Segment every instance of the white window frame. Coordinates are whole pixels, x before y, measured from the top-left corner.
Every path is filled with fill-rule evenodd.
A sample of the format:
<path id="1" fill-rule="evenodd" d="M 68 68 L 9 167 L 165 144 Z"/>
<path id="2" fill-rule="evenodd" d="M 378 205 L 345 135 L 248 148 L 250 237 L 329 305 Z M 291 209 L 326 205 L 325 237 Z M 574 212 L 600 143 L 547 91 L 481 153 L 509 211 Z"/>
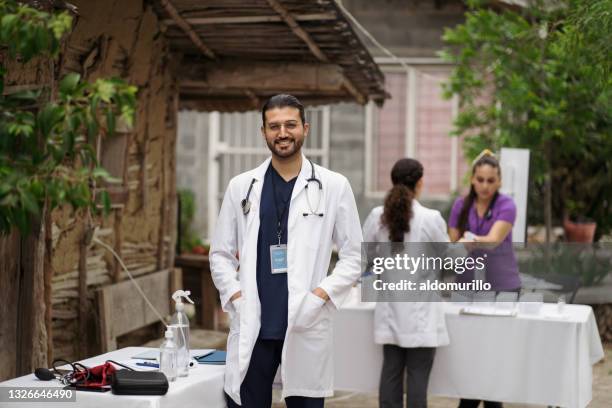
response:
<path id="1" fill-rule="evenodd" d="M 439 58 L 404 58 L 396 59 L 384 57 L 376 57 L 375 62 L 381 66 L 382 73 L 403 73 L 407 74 L 406 87 L 406 121 L 404 133 L 405 147 L 405 157 L 414 157 L 418 154 L 416 145 L 417 139 L 417 122 L 416 118 L 417 112 L 417 66 L 451 66 L 451 64 Z M 380 190 L 375 190 L 375 182 L 378 178 L 376 162 L 378 155 L 375 144 L 378 115 L 373 101 L 366 104 L 364 129 L 366 155 L 365 166 L 365 190 L 364 194 L 366 198 L 383 199 L 388 191 Z M 456 191 L 458 186 L 458 165 L 459 139 L 454 136 L 451 140 L 451 156 L 450 191 Z M 458 112 L 458 97 L 452 97 L 452 112 L 451 119 L 454 121 Z M 448 199 L 446 195 L 430 195 L 425 199 Z M 399 61 L 404 62 L 408 67 L 403 66 Z"/>
<path id="2" fill-rule="evenodd" d="M 209 113 L 208 130 L 208 182 L 207 186 L 208 216 L 208 239 L 212 238 L 220 209 L 220 196 L 225 186 L 221 189 L 219 177 L 221 169 L 220 167 L 219 156 L 227 153 L 240 155 L 267 154 L 271 153 L 267 147 L 252 147 L 230 146 L 225 142 L 221 142 L 221 114 L 216 111 Z M 316 149 L 303 147 L 302 151 L 307 156 L 320 158 L 320 162 L 323 167 L 329 168 L 330 144 L 331 120 L 331 111 L 330 106 L 314 107 L 321 110 L 321 147 Z"/>

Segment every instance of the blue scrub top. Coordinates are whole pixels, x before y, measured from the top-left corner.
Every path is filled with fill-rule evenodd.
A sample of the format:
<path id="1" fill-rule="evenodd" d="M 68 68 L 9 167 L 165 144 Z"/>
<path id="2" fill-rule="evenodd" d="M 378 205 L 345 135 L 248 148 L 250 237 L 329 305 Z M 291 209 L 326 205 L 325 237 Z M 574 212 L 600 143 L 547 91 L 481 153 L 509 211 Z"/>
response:
<path id="1" fill-rule="evenodd" d="M 258 233 L 256 278 L 261 306 L 261 326 L 259 338 L 264 339 L 284 339 L 287 327 L 288 307 L 288 296 L 287 273 L 271 274 L 270 246 L 278 244 L 277 227 L 277 214 L 282 214 L 281 221 L 281 244 L 287 244 L 287 226 L 290 201 L 294 185 L 297 177 L 287 182 L 282 178 L 270 164 L 266 172 L 260 200 L 260 225 Z M 282 211 L 286 205 L 286 211 Z"/>

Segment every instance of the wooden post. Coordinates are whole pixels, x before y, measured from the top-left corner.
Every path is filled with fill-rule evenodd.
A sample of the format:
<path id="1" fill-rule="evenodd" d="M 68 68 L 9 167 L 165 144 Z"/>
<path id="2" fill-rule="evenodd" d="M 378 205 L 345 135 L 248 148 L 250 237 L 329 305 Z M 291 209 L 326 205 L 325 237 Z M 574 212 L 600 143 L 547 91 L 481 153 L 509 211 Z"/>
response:
<path id="1" fill-rule="evenodd" d="M 53 351 L 52 311 L 52 280 L 54 273 L 52 262 L 53 251 L 52 232 L 52 223 L 51 212 L 44 211 L 45 235 L 44 272 L 44 282 L 45 304 L 45 324 L 47 335 L 47 358 L 48 362 L 52 362 L 54 358 Z M 48 208 L 48 202 L 45 203 L 45 208 Z"/>
<path id="2" fill-rule="evenodd" d="M 148 197 L 148 189 L 147 182 L 148 178 L 147 169 L 147 154 L 149 142 L 149 138 L 148 125 L 145 125 L 145 132 L 142 150 L 142 155 L 140 158 L 141 179 L 140 182 L 141 187 L 140 194 L 141 195 L 140 208 L 144 210 Z M 128 163 L 127 157 L 125 163 Z M 147 109 L 147 117 L 148 115 L 148 107 Z M 127 180 L 125 184 L 127 187 Z M 127 165 L 125 167 L 127 170 Z"/>
<path id="3" fill-rule="evenodd" d="M 202 283 L 202 302 L 203 306 L 202 308 L 205 314 L 203 317 L 203 327 L 206 329 L 218 330 L 218 326 L 216 308 L 218 293 L 213 283 L 208 256 L 206 259 L 200 271 Z"/>
<path id="4" fill-rule="evenodd" d="M 44 222 L 38 220 L 33 222 L 31 232 L 25 236 L 21 236 L 21 249 L 20 253 L 21 273 L 15 287 L 18 291 L 18 309 L 11 312 L 17 320 L 16 353 L 16 375 L 23 375 L 31 372 L 37 367 L 47 366 L 47 334 L 45 325 L 46 307 L 45 303 L 44 266 L 45 234 Z"/>
<path id="5" fill-rule="evenodd" d="M 114 231 L 115 235 L 114 244 L 114 250 L 121 259 L 122 255 L 122 243 L 123 245 L 122 230 L 123 207 L 115 209 L 115 214 Z M 111 279 L 114 284 L 120 280 L 121 272 L 121 266 L 118 260 L 113 256 L 113 269 Z"/>
<path id="6" fill-rule="evenodd" d="M 160 177 L 161 202 L 160 205 L 160 223 L 158 229 L 157 256 L 157 270 L 163 269 L 165 264 L 165 239 L 167 218 L 166 177 L 166 166 L 167 164 L 165 159 L 166 155 L 166 148 L 162 149 L 161 158 L 162 167 Z M 164 136 L 166 136 L 168 132 L 164 132 Z"/>
<path id="7" fill-rule="evenodd" d="M 178 201 L 176 183 L 176 149 L 178 113 L 179 96 L 178 89 L 173 89 L 173 110 L 174 120 L 172 121 L 175 125 L 172 129 L 167 129 L 165 133 L 168 153 L 165 157 L 166 168 L 165 171 L 166 185 L 164 191 L 166 229 L 166 233 L 169 239 L 167 250 L 167 255 L 164 269 L 174 269 L 176 249 L 175 245 L 177 237 L 178 212 L 177 214 Z"/>
<path id="8" fill-rule="evenodd" d="M 85 358 L 87 355 L 87 328 L 88 306 L 87 279 L 87 265 L 88 247 L 94 231 L 90 229 L 89 216 L 85 216 L 83 233 L 79 242 L 78 278 L 78 295 L 79 303 L 78 324 L 79 330 L 77 354 L 79 358 Z"/>
<path id="9" fill-rule="evenodd" d="M 18 321 L 23 319 L 18 312 L 17 306 L 19 299 L 19 282 L 21 261 L 20 256 L 20 237 L 17 231 L 13 230 L 11 233 L 5 236 L 0 236 L 0 298 L 3 300 L 0 303 L 0 362 L 0 382 L 17 376 L 16 366 L 17 334 L 17 329 Z"/>

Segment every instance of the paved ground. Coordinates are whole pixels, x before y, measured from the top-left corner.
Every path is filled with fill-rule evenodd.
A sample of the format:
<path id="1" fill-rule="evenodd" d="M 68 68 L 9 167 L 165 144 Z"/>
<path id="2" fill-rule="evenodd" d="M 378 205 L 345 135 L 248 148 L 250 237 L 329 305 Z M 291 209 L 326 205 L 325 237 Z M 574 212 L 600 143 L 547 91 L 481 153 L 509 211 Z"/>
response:
<path id="1" fill-rule="evenodd" d="M 587 406 L 590 408 L 608 408 L 612 407 L 612 344 L 605 345 L 605 359 L 594 366 L 593 397 L 592 402 Z M 338 392 L 333 398 L 327 399 L 325 406 L 327 408 L 378 408 L 377 394 L 343 393 Z M 430 397 L 428 406 L 431 408 L 456 408 L 458 404 L 457 399 L 434 397 Z M 520 404 L 505 404 L 505 408 L 534 408 L 539 406 Z M 281 408 L 285 406 L 283 403 L 275 403 L 272 408 Z M 275 392 L 275 401 L 278 401 L 278 392 Z"/>

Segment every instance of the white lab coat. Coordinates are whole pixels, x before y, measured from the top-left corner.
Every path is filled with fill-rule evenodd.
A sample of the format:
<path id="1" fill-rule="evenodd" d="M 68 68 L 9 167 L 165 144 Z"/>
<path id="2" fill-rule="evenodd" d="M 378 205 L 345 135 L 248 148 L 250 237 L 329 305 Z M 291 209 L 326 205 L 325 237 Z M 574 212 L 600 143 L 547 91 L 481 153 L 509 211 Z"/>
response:
<path id="1" fill-rule="evenodd" d="M 407 348 L 420 347 L 435 347 L 449 345 L 449 339 L 444 316 L 443 304 L 434 302 L 378 302 L 376 305 L 374 323 L 374 335 L 376 344 L 391 344 Z M 410 222 L 410 232 L 405 234 L 404 242 L 449 242 L 446 225 L 439 211 L 423 207 L 416 199 L 412 203 L 413 216 Z M 380 219 L 384 208 L 380 206 L 373 209 L 365 221 L 363 229 L 364 242 L 389 242 L 389 230 L 381 224 Z"/>
<path id="2" fill-rule="evenodd" d="M 282 399 L 291 396 L 324 397 L 333 395 L 332 317 L 360 275 L 360 247 L 362 240 L 360 220 L 350 184 L 345 177 L 315 164 L 315 175 L 323 184 L 319 207 L 315 208 L 319 189 L 313 181 L 306 190 L 307 179 L 311 177 L 311 163 L 302 155 L 302 167 L 293 189 L 288 218 L 287 264 L 288 268 L 288 325 L 281 357 Z M 269 158 L 257 168 L 234 177 L 226 190 L 210 249 L 210 265 L 213 280 L 220 294 L 222 308 L 232 317 L 228 339 L 224 390 L 235 402 L 240 404 L 240 386 L 245 377 L 260 328 L 261 309 L 256 280 L 257 244 L 260 221 L 259 206 L 264 177 L 271 159 Z M 256 181 L 250 194 L 251 210 L 245 217 L 240 203 L 245 198 L 253 177 Z M 327 276 L 333 244 L 338 248 L 339 260 L 331 274 Z M 327 303 L 310 292 L 317 287 L 324 289 L 331 299 Z M 243 297 L 238 312 L 229 298 L 240 289 Z M 305 194 L 310 194 L 313 210 L 318 213 L 324 212 L 323 218 L 316 215 L 302 216 L 310 211 Z"/>

